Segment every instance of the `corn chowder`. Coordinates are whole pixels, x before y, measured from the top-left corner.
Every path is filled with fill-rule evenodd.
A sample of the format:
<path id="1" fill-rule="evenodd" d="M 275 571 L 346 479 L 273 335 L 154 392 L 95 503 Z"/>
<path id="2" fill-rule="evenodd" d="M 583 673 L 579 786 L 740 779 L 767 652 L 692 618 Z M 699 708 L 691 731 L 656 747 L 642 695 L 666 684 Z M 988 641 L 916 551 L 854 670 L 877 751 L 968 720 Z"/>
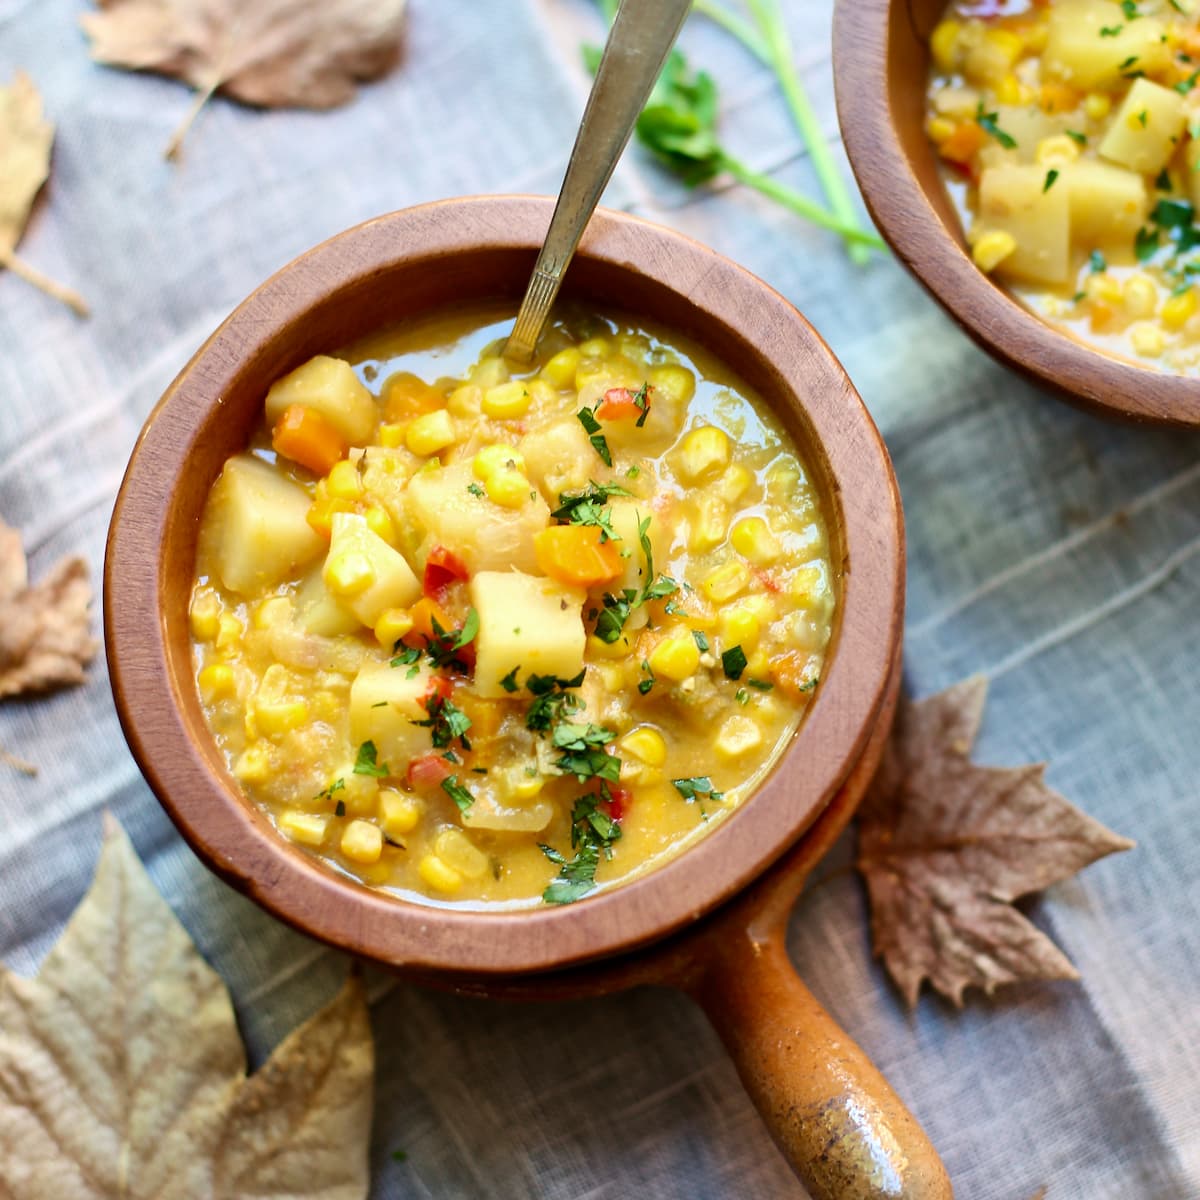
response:
<path id="1" fill-rule="evenodd" d="M 190 616 L 198 684 L 207 718 L 237 780 L 286 837 L 367 884 L 434 902 L 516 906 L 573 901 L 662 861 L 718 822 L 749 793 L 787 742 L 818 687 L 836 599 L 825 526 L 806 470 L 767 408 L 697 346 L 622 322 L 575 316 L 553 324 L 529 368 L 502 359 L 498 314 L 426 322 L 366 340 L 337 357 L 317 356 L 274 384 L 266 396 L 264 425 L 246 452 L 229 459 L 210 494 L 202 525 Z"/>
<path id="2" fill-rule="evenodd" d="M 1200 195 L 1200 0 L 984 0 L 956 0 L 931 36 L 932 67 L 926 127 L 945 165 L 950 189 L 962 212 L 975 264 L 1006 282 L 1015 296 L 1042 318 L 1099 347 L 1160 369 L 1187 374 L 1200 371 L 1200 228 L 1194 223 Z"/>

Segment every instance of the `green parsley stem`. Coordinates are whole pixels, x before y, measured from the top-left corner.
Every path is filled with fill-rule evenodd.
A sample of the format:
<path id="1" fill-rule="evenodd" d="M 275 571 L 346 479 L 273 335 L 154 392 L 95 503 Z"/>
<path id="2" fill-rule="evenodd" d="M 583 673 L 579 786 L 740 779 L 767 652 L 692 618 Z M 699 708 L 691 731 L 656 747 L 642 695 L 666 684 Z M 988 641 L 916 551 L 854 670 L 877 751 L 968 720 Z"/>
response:
<path id="1" fill-rule="evenodd" d="M 727 9 L 717 0 L 693 0 L 693 12 L 704 16 L 723 28 L 738 40 L 756 57 L 770 66 L 770 58 L 767 46 L 750 23 L 737 14 Z"/>

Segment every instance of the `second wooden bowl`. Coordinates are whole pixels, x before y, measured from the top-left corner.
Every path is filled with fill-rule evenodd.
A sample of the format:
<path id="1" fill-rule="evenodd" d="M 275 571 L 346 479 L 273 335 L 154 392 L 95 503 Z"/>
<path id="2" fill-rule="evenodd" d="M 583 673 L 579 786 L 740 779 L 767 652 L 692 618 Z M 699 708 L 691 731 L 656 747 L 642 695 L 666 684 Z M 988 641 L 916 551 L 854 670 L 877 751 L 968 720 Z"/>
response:
<path id="1" fill-rule="evenodd" d="M 1200 427 L 1200 380 L 1151 370 L 1093 348 L 1037 318 L 975 266 L 970 257 L 961 224 L 943 184 L 935 152 L 925 132 L 925 100 L 930 60 L 927 38 L 945 11 L 947 0 L 838 0 L 834 17 L 833 62 L 837 107 L 845 148 L 867 206 L 880 231 L 902 262 L 976 342 L 1006 365 L 1084 407 L 1110 417 L 1184 427 Z"/>

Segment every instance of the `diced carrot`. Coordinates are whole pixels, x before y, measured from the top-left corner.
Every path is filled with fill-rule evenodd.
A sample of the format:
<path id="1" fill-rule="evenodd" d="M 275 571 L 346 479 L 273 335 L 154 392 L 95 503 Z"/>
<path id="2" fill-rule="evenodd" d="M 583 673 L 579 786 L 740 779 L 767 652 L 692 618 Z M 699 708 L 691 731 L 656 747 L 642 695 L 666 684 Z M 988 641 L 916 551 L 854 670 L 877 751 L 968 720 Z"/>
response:
<path id="1" fill-rule="evenodd" d="M 564 584 L 586 588 L 611 582 L 621 575 L 624 566 L 618 547 L 611 539 L 602 541 L 603 532 L 598 526 L 560 525 L 541 530 L 534 538 L 535 557 L 539 567 L 545 574 Z"/>
<path id="2" fill-rule="evenodd" d="M 293 404 L 286 409 L 272 431 L 272 445 L 277 453 L 321 475 L 327 474 L 336 463 L 346 457 L 348 445 L 338 430 L 320 412 L 301 404 Z"/>
<path id="3" fill-rule="evenodd" d="M 446 398 L 433 387 L 409 372 L 399 372 L 389 377 L 383 385 L 382 395 L 385 417 L 390 422 L 407 420 L 444 407 Z"/>
<path id="4" fill-rule="evenodd" d="M 951 135 L 943 141 L 938 148 L 940 155 L 944 158 L 963 165 L 968 164 L 985 143 L 988 136 L 976 121 L 960 121 Z"/>
<path id="5" fill-rule="evenodd" d="M 430 551 L 425 564 L 423 583 L 424 595 L 441 601 L 444 591 L 452 582 L 469 579 L 469 571 L 460 558 L 444 546 L 435 545 Z"/>
<path id="6" fill-rule="evenodd" d="M 415 790 L 436 788 L 456 770 L 454 766 L 440 754 L 431 752 L 413 758 L 409 762 L 405 778 L 407 787 Z"/>
<path id="7" fill-rule="evenodd" d="M 1069 112 L 1076 108 L 1080 101 L 1080 94 L 1073 87 L 1058 81 L 1047 81 L 1041 85 L 1040 94 L 1040 107 L 1047 113 L 1058 113 Z"/>
<path id="8" fill-rule="evenodd" d="M 643 389 L 637 392 L 625 387 L 610 388 L 595 409 L 597 417 L 604 420 L 639 419 L 649 410 L 651 388 L 646 384 Z"/>
<path id="9" fill-rule="evenodd" d="M 1090 310 L 1090 323 L 1093 330 L 1098 332 L 1106 330 L 1113 323 L 1115 316 L 1114 308 L 1106 302 L 1099 300 L 1092 300 Z"/>
<path id="10" fill-rule="evenodd" d="M 331 519 L 335 512 L 358 512 L 361 506 L 359 502 L 339 499 L 329 496 L 324 478 L 317 483 L 312 504 L 306 516 L 308 524 L 318 533 L 328 541 L 331 537 Z"/>
<path id="11" fill-rule="evenodd" d="M 447 676 L 440 674 L 434 674 L 430 679 L 428 689 L 422 703 L 427 707 L 435 695 L 443 701 L 451 699 L 453 692 L 453 681 Z"/>
<path id="12" fill-rule="evenodd" d="M 405 643 L 422 649 L 437 637 L 437 632 L 434 627 L 434 622 L 442 632 L 447 632 L 453 628 L 453 621 L 438 602 L 430 596 L 424 596 L 408 609 L 413 621 L 413 627 L 404 638 Z"/>
<path id="13" fill-rule="evenodd" d="M 796 651 L 788 651 L 772 659 L 769 666 L 769 673 L 772 680 L 783 694 L 794 700 L 811 697 L 817 682 L 817 671 L 810 655 Z"/>

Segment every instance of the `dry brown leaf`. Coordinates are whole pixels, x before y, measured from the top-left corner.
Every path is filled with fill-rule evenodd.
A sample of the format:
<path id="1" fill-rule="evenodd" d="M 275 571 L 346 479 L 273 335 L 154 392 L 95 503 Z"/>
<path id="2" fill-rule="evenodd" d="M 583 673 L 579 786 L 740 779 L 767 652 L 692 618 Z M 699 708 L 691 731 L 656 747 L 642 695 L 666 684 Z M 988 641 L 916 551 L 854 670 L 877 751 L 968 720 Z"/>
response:
<path id="1" fill-rule="evenodd" d="M 35 198 L 48 177 L 54 126 L 44 118 L 40 96 L 28 76 L 18 71 L 9 87 L 0 87 L 0 265 L 69 306 L 80 315 L 88 315 L 87 304 L 78 293 L 51 280 L 16 256 L 15 250 L 27 224 Z"/>
<path id="2" fill-rule="evenodd" d="M 248 1195 L 283 1200 L 363 1200 L 369 1187 L 367 1153 L 372 1103 L 373 1045 L 361 983 L 353 977 L 333 1002 L 286 1038 L 257 1073 L 247 1079 L 244 1051 L 227 990 L 158 894 L 123 832 L 110 817 L 94 883 L 34 980 L 0 970 L 0 1194 L 7 1200 L 197 1200 L 244 1200 Z"/>
<path id="3" fill-rule="evenodd" d="M 1011 904 L 1014 900 L 1072 875 L 1096 859 L 1134 845 L 1081 812 L 1044 783 L 1044 764 L 1005 768 L 976 766 L 968 758 L 980 724 L 987 688 L 979 676 L 919 702 L 902 701 L 891 740 L 878 773 L 858 815 L 859 866 L 869 890 L 874 948 L 911 1007 L 924 979 L 960 1006 L 965 988 L 976 985 L 989 994 L 1000 984 L 1022 980 L 1076 978 L 1077 972 L 1061 951 Z"/>
<path id="4" fill-rule="evenodd" d="M 382 76 L 397 60 L 406 0 L 324 0 L 320 3 L 303 3 L 293 0 L 95 0 L 100 11 L 80 17 L 95 61 L 121 68 L 150 71 L 184 80 L 198 90 L 196 103 L 167 148 L 167 158 L 176 157 L 183 137 L 200 109 L 216 91 L 252 106 L 326 109 L 344 104 L 353 97 L 357 83 Z"/>
<path id="5" fill-rule="evenodd" d="M 28 587 L 26 561 L 19 534 L 0 520 L 0 698 L 84 682 L 84 666 L 92 660 L 99 645 L 91 635 L 89 608 L 92 597 L 86 561 L 77 557 L 61 560 L 40 583 Z"/>

